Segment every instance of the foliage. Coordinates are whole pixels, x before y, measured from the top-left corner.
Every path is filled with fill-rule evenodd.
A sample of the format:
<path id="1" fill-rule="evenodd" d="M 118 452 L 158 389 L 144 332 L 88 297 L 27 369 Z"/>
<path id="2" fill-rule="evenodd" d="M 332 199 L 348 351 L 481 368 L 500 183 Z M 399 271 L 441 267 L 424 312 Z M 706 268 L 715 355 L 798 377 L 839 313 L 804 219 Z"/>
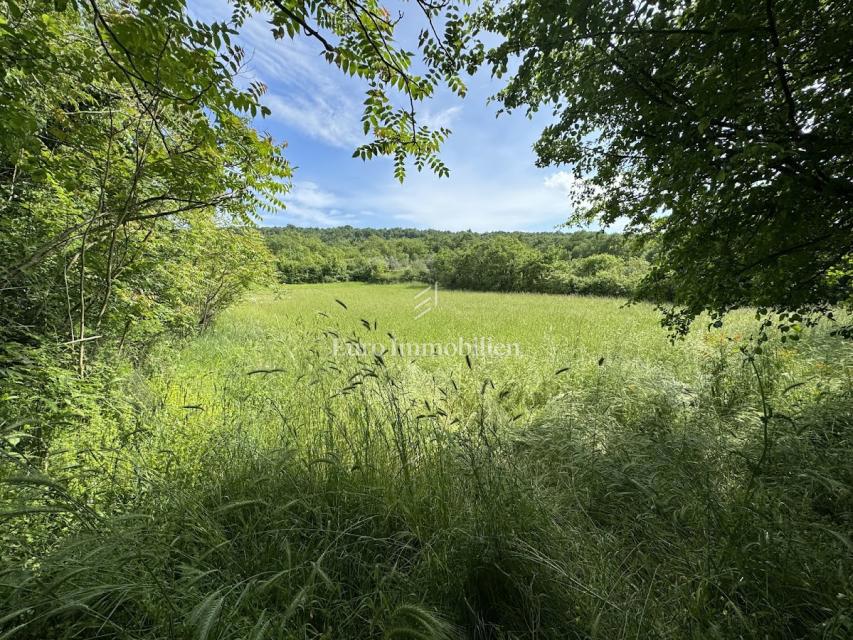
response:
<path id="1" fill-rule="evenodd" d="M 498 96 L 506 108 L 553 109 L 555 117 L 536 145 L 539 165 L 568 164 L 575 176 L 579 220 L 597 218 L 608 224 L 625 216 L 633 230 L 659 233 L 660 249 L 644 290 L 651 297 L 674 296 L 675 310 L 667 318 L 681 332 L 703 310 L 719 314 L 747 304 L 777 310 L 821 310 L 850 296 L 849 258 L 853 240 L 853 178 L 850 151 L 853 147 L 853 114 L 846 90 L 853 80 L 849 43 L 853 37 L 853 10 L 848 2 L 779 0 L 756 2 L 730 0 L 615 2 L 611 0 L 576 2 L 515 0 L 507 3 L 488 2 L 479 13 L 479 25 L 500 35 L 501 41 L 485 53 L 493 73 L 510 77 Z"/>
<path id="2" fill-rule="evenodd" d="M 462 10 L 470 0 L 414 0 L 415 11 L 422 18 L 418 36 L 418 67 L 423 68 L 423 73 L 415 73 L 416 54 L 398 46 L 395 37 L 402 14 L 394 18 L 378 0 L 299 0 L 295 2 L 276 0 L 232 0 L 234 28 L 239 29 L 247 15 L 260 9 L 271 12 L 272 33 L 277 38 L 294 37 L 302 33 L 320 43 L 326 60 L 347 74 L 363 79 L 367 84 L 362 123 L 365 134 L 371 134 L 373 139 L 355 150 L 353 156 L 364 160 L 379 156 L 393 157 L 395 177 L 402 181 L 406 171 L 406 158 L 411 157 L 417 170 L 428 168 L 440 176 L 449 176 L 449 170 L 438 155 L 439 148 L 451 131 L 445 128 L 434 130 L 417 122 L 416 103 L 432 97 L 441 84 L 460 97 L 468 91 L 460 75 L 470 58 L 462 53 L 471 45 L 478 51 L 480 46 L 471 42 L 471 33 Z M 394 107 L 390 94 L 396 90 L 403 94 L 407 104 L 401 107 Z M 417 25 L 417 19 L 409 17 L 410 24 Z"/>
<path id="3" fill-rule="evenodd" d="M 587 295 L 627 297 L 632 298 L 637 297 L 643 279 L 649 271 L 649 263 L 641 257 L 629 257 L 621 258 L 608 254 L 597 254 L 559 265 L 547 272 L 539 285 L 538 290 L 553 293 L 569 293 Z"/>
<path id="4" fill-rule="evenodd" d="M 15 510 L 53 508 L 61 513 L 25 513 L 31 523 L 70 521 L 74 534 L 53 538 L 48 552 L 35 525 L 36 545 L 8 549 L 31 564 L 11 563 L 0 586 L 0 599 L 7 604 L 0 627 L 14 638 L 126 637 L 287 638 L 293 637 L 402 638 L 414 637 L 617 638 L 848 637 L 851 631 L 850 468 L 853 398 L 849 379 L 850 345 L 828 335 L 827 326 L 808 330 L 796 346 L 772 340 L 752 370 L 739 351 L 749 314 L 735 314 L 730 331 L 697 332 L 670 346 L 651 306 L 590 298 L 447 292 L 433 312 L 417 320 L 409 309 L 416 287 L 339 284 L 264 293 L 229 311 L 174 359 L 169 356 L 133 394 L 148 432 L 123 449 L 97 431 L 54 443 L 54 480 L 26 474 L 26 466 L 0 486 L 16 494 Z M 422 359 L 332 356 L 333 336 L 376 342 L 389 330 L 401 339 L 443 342 L 478 332 L 522 343 L 522 358 L 453 356 Z M 86 495 L 88 510 L 72 500 L 79 471 L 65 468 L 67 459 L 98 472 Z M 767 402 L 772 408 L 768 446 L 761 428 Z M 113 491 L 90 491 L 108 481 Z"/>
<path id="5" fill-rule="evenodd" d="M 533 290 L 534 283 L 538 280 L 543 267 L 541 253 L 529 247 L 517 239 L 498 237 L 493 239 L 468 244 L 462 249 L 452 254 L 446 253 L 438 253 L 433 268 L 438 282 L 453 288 L 494 290 L 499 291 L 514 291 Z"/>
<path id="6" fill-rule="evenodd" d="M 8 62 L 5 93 L 16 95 L 15 87 L 51 87 L 35 96 L 24 96 L 27 106 L 5 105 L 1 125 L 4 129 L 2 237 L 4 307 L 12 336 L 28 334 L 26 327 L 67 340 L 79 348 L 79 369 L 84 371 L 86 351 L 93 353 L 107 343 L 124 348 L 166 330 L 183 328 L 199 320 L 200 309 L 193 309 L 189 299 L 209 278 L 215 261 L 226 267 L 225 253 L 239 253 L 244 259 L 252 252 L 222 239 L 241 237 L 241 232 L 223 236 L 215 227 L 246 227 L 264 197 L 275 198 L 289 172 L 276 145 L 252 131 L 243 120 L 227 112 L 213 119 L 205 112 L 217 106 L 202 99 L 193 107 L 124 82 L 107 49 L 99 47 L 97 29 L 80 24 L 73 15 L 38 13 L 33 5 L 0 30 L 2 57 Z M 164 27 L 154 35 L 170 42 Z"/>
<path id="7" fill-rule="evenodd" d="M 648 269 L 649 246 L 642 252 L 630 238 L 619 234 L 584 231 L 561 233 L 554 232 L 522 233 L 497 232 L 491 233 L 424 231 L 409 229 L 357 229 L 350 227 L 323 229 L 286 228 L 263 229 L 270 250 L 276 255 L 279 278 L 286 283 L 338 282 L 351 280 L 369 282 L 434 281 L 443 287 L 495 291 L 518 291 L 633 297 Z"/>
<path id="8" fill-rule="evenodd" d="M 169 24 L 156 21 L 160 14 L 95 13 L 92 22 L 57 2 L 5 2 L 0 11 L 0 58 L 4 72 L 0 80 L 0 315 L 0 357 L 4 364 L 0 380 L 0 429 L 16 433 L 14 452 L 37 461 L 52 438 L 97 424 L 107 434 L 120 426 L 133 428 L 126 402 L 113 394 L 118 381 L 128 374 L 126 360 L 141 362 L 159 338 L 191 336 L 253 283 L 270 280 L 270 257 L 252 224 L 257 209 L 276 202 L 291 172 L 278 145 L 249 128 L 246 119 L 230 112 L 245 101 L 218 60 L 188 47 Z M 124 45 L 158 52 L 153 60 L 139 53 L 139 66 L 129 71 L 111 34 L 121 35 Z M 145 79 L 144 64 L 158 64 L 158 83 Z M 207 84 L 216 88 L 191 97 L 184 91 Z M 127 24 L 138 19 L 147 25 L 144 37 Z"/>

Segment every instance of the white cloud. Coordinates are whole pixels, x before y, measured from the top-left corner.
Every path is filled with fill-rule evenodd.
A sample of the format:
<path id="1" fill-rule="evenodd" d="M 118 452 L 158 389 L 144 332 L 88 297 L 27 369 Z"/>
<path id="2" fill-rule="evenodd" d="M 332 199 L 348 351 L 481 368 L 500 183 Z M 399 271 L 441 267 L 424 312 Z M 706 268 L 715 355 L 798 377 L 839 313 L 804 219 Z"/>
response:
<path id="1" fill-rule="evenodd" d="M 263 97 L 262 103 L 269 107 L 272 112 L 271 118 L 329 145 L 351 150 L 364 142 L 357 126 L 351 119 L 346 107 L 328 101 L 318 94 L 310 96 L 293 94 L 286 97 L 272 92 Z"/>
<path id="2" fill-rule="evenodd" d="M 373 181 L 357 188 L 339 192 L 330 191 L 313 182 L 297 182 L 285 197 L 286 209 L 264 219 L 266 226 L 291 224 L 320 227 L 368 224 L 373 227 L 379 218 L 383 226 L 397 226 L 451 230 L 489 231 L 498 229 L 515 230 L 554 228 L 566 221 L 570 213 L 569 201 L 563 193 L 544 187 L 540 177 L 483 181 L 480 175 L 455 175 L 450 179 L 440 179 L 428 174 L 409 175 L 403 186 L 391 180 Z"/>
<path id="3" fill-rule="evenodd" d="M 451 179 L 441 179 L 429 174 L 410 174 L 402 185 L 390 180 L 374 180 L 356 187 L 332 192 L 313 182 L 303 182 L 296 185 L 286 198 L 287 209 L 273 217 L 266 216 L 265 225 L 292 224 L 314 226 L 366 225 L 395 226 L 438 229 L 456 231 L 469 229 L 474 231 L 555 229 L 567 222 L 574 208 L 567 192 L 576 182 L 569 172 L 561 171 L 543 178 L 538 172 L 522 175 L 493 175 L 469 169 L 452 173 Z M 623 230 L 626 221 L 620 219 L 608 229 L 614 231 Z M 600 228 L 596 223 L 591 229 Z"/>
<path id="4" fill-rule="evenodd" d="M 322 48 L 315 40 L 305 37 L 277 39 L 272 36 L 268 13 L 251 16 L 239 30 L 239 35 L 233 39 L 245 49 L 246 57 L 238 82 L 244 87 L 256 79 L 269 86 L 269 91 L 260 101 L 273 112 L 268 119 L 285 125 L 285 139 L 289 130 L 295 130 L 334 147 L 352 149 L 364 141 L 360 124 L 361 105 L 360 100 L 361 88 L 359 82 L 346 76 L 322 58 Z M 193 14 L 207 20 L 221 20 L 232 13 L 229 5 L 219 0 L 194 0 L 189 4 Z"/>
<path id="5" fill-rule="evenodd" d="M 433 129 L 437 129 L 442 127 L 451 128 L 453 123 L 462 112 L 462 106 L 456 105 L 436 111 L 434 111 L 428 108 L 420 110 L 417 115 L 419 123 Z"/>
<path id="6" fill-rule="evenodd" d="M 309 38 L 275 40 L 270 31 L 270 26 L 262 15 L 250 19 L 241 31 L 241 38 L 248 51 L 248 75 L 253 75 L 272 88 L 261 102 L 272 110 L 271 118 L 331 146 L 351 149 L 363 142 L 360 120 L 361 106 L 357 98 L 361 90 L 359 83 L 345 76 L 337 69 L 326 62 L 317 43 Z"/>
<path id="7" fill-rule="evenodd" d="M 332 227 L 355 223 L 355 217 L 351 214 L 344 213 L 336 209 L 328 210 L 303 206 L 291 203 L 285 210 L 281 210 L 273 214 L 265 214 L 263 221 L 263 226 L 281 226 L 288 225 L 322 227 Z"/>
<path id="8" fill-rule="evenodd" d="M 260 80 L 270 88 L 261 101 L 273 112 L 269 118 L 331 146 L 351 150 L 367 141 L 361 123 L 363 93 L 367 86 L 360 80 L 347 76 L 324 59 L 319 43 L 308 37 L 278 39 L 273 38 L 267 14 L 256 14 L 243 25 L 237 40 L 246 50 L 247 58 L 242 78 L 244 85 L 253 80 Z M 419 105 L 417 112 L 419 123 L 434 129 L 442 127 L 450 128 L 462 112 L 462 106 L 457 105 L 441 108 Z M 214 9 L 208 6 L 207 13 L 215 15 Z"/>
<path id="9" fill-rule="evenodd" d="M 307 182 L 296 183 L 284 199 L 286 203 L 294 204 L 298 206 L 316 208 L 327 208 L 332 207 L 339 202 L 339 198 L 334 194 L 328 191 L 323 190 L 315 182 L 305 181 Z"/>
<path id="10" fill-rule="evenodd" d="M 284 225 L 289 224 L 326 227 L 353 224 L 357 217 L 355 214 L 342 210 L 339 196 L 322 188 L 312 181 L 296 182 L 284 198 L 286 208 L 275 213 L 264 217 L 264 225 Z"/>
<path id="11" fill-rule="evenodd" d="M 570 203 L 564 195 L 544 187 L 538 177 L 510 179 L 474 173 L 455 172 L 450 179 L 439 179 L 431 175 L 419 174 L 410 176 L 403 185 L 393 185 L 355 196 L 360 205 L 383 212 L 403 226 L 457 230 L 485 231 L 498 229 L 517 230 L 554 227 L 566 221 L 570 213 Z"/>
<path id="12" fill-rule="evenodd" d="M 578 188 L 583 186 L 583 180 L 576 177 L 572 172 L 566 171 L 559 171 L 545 178 L 544 185 L 548 188 L 558 190 L 568 195 L 572 193 Z"/>

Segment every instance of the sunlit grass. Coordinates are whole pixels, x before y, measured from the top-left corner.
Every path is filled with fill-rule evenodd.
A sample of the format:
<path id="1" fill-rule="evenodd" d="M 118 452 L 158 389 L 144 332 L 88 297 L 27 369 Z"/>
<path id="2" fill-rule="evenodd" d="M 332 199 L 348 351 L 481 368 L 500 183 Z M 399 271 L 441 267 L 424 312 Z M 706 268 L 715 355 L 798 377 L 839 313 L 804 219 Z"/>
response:
<path id="1" fill-rule="evenodd" d="M 181 350 L 164 349 L 130 389 L 137 408 L 133 432 L 112 434 L 95 425 L 57 442 L 53 469 L 95 469 L 75 491 L 108 516 L 38 560 L 36 571 L 9 575 L 0 590 L 20 612 L 8 621 L 29 621 L 17 636 L 39 638 L 50 628 L 58 637 L 349 638 L 430 638 L 845 637 L 851 626 L 850 494 L 851 347 L 821 327 L 803 330 L 798 342 L 772 341 L 749 362 L 750 312 L 739 313 L 721 330 L 696 329 L 684 340 L 671 343 L 654 308 L 613 299 L 438 291 L 438 306 L 418 319 L 414 306 L 420 286 L 343 284 L 295 286 L 253 293 Z M 518 345 L 518 355 L 398 357 L 388 353 L 334 353 L 334 344 L 390 344 L 390 333 L 398 343 L 445 343 L 478 338 Z"/>
<path id="2" fill-rule="evenodd" d="M 257 420 L 242 406 L 255 397 L 259 410 L 267 418 L 271 397 L 297 413 L 311 409 L 311 402 L 293 401 L 315 390 L 303 388 L 307 364 L 346 360 L 359 349 L 346 343 L 347 339 L 389 350 L 395 345 L 458 345 L 459 340 L 479 344 L 481 339 L 513 347 L 506 356 L 455 353 L 446 348 L 438 355 L 407 357 L 386 353 L 384 359 L 408 385 L 408 391 L 420 399 L 433 400 L 438 387 L 451 381 L 477 390 L 486 379 L 505 395 L 503 402 L 513 414 L 529 419 L 562 394 L 599 389 L 611 395 L 613 406 L 629 405 L 642 392 L 689 394 L 692 387 L 704 384 L 717 367 L 741 397 L 756 385 L 753 373 L 738 350 L 747 343 L 751 328 L 748 311 L 734 316 L 723 330 L 706 331 L 700 324 L 686 339 L 674 342 L 660 324 L 660 315 L 650 304 L 629 304 L 619 299 L 546 295 L 438 291 L 438 304 L 420 318 L 416 308 L 423 285 L 371 285 L 347 283 L 339 284 L 287 286 L 277 290 L 256 292 L 223 316 L 210 331 L 185 348 L 174 362 L 156 376 L 158 392 L 185 425 L 201 424 L 206 431 L 219 421 L 228 428 L 246 421 L 249 431 L 262 431 L 270 426 L 266 419 Z M 825 331 L 806 341 L 773 346 L 774 378 L 794 384 L 806 379 L 813 389 L 822 380 L 838 379 L 839 368 L 850 361 L 851 348 L 837 341 L 826 341 Z M 326 371 L 324 390 L 331 396 L 335 384 L 346 385 Z"/>

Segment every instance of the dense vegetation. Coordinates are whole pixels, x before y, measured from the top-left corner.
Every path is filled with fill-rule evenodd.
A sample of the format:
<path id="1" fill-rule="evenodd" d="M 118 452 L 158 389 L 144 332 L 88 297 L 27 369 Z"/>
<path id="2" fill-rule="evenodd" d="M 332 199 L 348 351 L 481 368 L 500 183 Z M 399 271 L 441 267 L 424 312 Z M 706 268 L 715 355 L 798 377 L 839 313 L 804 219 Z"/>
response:
<path id="1" fill-rule="evenodd" d="M 106 419 L 117 409 L 108 400 L 116 367 L 141 361 L 157 340 L 190 335 L 238 297 L 249 284 L 270 278 L 270 257 L 252 221 L 265 199 L 275 199 L 290 171 L 278 145 L 260 135 L 211 93 L 194 99 L 164 96 L 165 88 L 146 85 L 116 62 L 113 51 L 100 45 L 106 27 L 84 23 L 73 12 L 41 12 L 37 2 L 23 8 L 10 4 L 0 20 L 0 58 L 4 70 L 0 87 L 4 100 L 0 109 L 0 360 L 0 426 L 38 440 L 85 422 Z M 162 23 L 145 44 L 160 51 L 164 78 L 171 54 L 195 61 L 191 72 L 179 67 L 190 88 L 194 82 L 217 82 L 224 94 L 231 80 L 221 67 L 183 46 L 171 52 L 172 35 Z M 234 87 L 232 101 L 242 100 Z"/>
<path id="2" fill-rule="evenodd" d="M 576 181 L 577 218 L 610 221 L 627 217 L 630 230 L 658 233 L 661 247 L 645 289 L 653 297 L 659 285 L 674 299 L 670 322 L 682 330 L 704 310 L 720 315 L 746 303 L 783 311 L 828 310 L 828 305 L 850 298 L 853 233 L 853 107 L 848 94 L 853 82 L 853 60 L 848 52 L 853 30 L 853 5 L 843 0 L 663 0 L 641 1 L 486 0 L 476 23 L 500 35 L 499 43 L 484 54 L 490 69 L 509 78 L 497 97 L 507 109 L 548 110 L 555 116 L 536 144 L 539 165 L 568 165 Z"/>
<path id="3" fill-rule="evenodd" d="M 463 11 L 468 2 L 414 0 L 423 25 L 416 54 L 395 43 L 398 21 L 376 0 L 231 0 L 219 23 L 190 19 L 184 0 L 0 0 L 0 638 L 639 638 L 846 638 L 853 635 L 851 429 L 853 425 L 850 330 L 851 192 L 851 6 L 834 0 L 552 1 L 511 0 Z M 282 144 L 254 130 L 251 118 L 266 115 L 263 85 L 238 78 L 247 54 L 231 40 L 255 12 L 264 12 L 274 38 L 310 37 L 329 64 L 365 82 L 363 159 L 389 156 L 401 181 L 408 165 L 449 175 L 438 153 L 449 131 L 420 126 L 415 108 L 443 85 L 464 96 L 461 73 L 485 64 L 510 79 L 498 97 L 507 109 L 548 107 L 557 118 L 536 147 L 541 163 L 572 163 L 584 220 L 628 216 L 633 234 L 458 234 L 404 230 L 257 230 L 262 211 L 280 207 L 291 173 Z M 470 351 L 435 357 L 435 345 L 481 340 L 518 344 L 512 358 Z M 436 280 L 445 288 L 503 292 L 443 291 L 425 316 L 412 308 L 423 285 L 336 283 Z M 651 304 L 522 292 L 634 295 L 664 306 L 664 320 L 685 336 L 671 345 Z M 427 357 L 398 357 L 404 340 L 414 341 Z M 686 331 L 697 316 L 709 330 Z"/>
<path id="4" fill-rule="evenodd" d="M 427 231 L 408 229 L 358 229 L 350 227 L 315 229 L 289 227 L 263 229 L 263 233 L 275 258 L 279 279 L 285 283 L 310 283 L 356 281 L 376 283 L 413 281 L 436 282 L 443 287 L 492 291 L 516 291 L 621 296 L 631 296 L 637 293 L 640 282 L 650 272 L 647 257 L 655 251 L 649 244 L 643 247 L 621 234 L 583 231 L 570 233 L 544 232 L 537 233 L 509 232 L 488 233 Z"/>
<path id="5" fill-rule="evenodd" d="M 134 410 L 119 423 L 83 425 L 53 440 L 45 476 L 17 476 L 10 487 L 32 510 L 10 530 L 4 555 L 28 561 L 10 565 L 0 585 L 7 631 L 25 624 L 13 637 L 346 638 L 736 638 L 740 637 L 847 638 L 853 630 L 853 556 L 850 552 L 853 397 L 850 345 L 828 335 L 827 328 L 808 329 L 798 343 L 771 341 L 751 363 L 740 352 L 752 314 L 733 317 L 729 331 L 696 332 L 672 347 L 649 304 L 623 308 L 619 300 L 522 294 L 441 292 L 439 306 L 418 320 L 411 311 L 414 286 L 346 284 L 302 285 L 252 296 L 179 354 L 160 352 L 150 376 L 126 380 Z M 335 353 L 335 339 L 390 345 L 389 331 L 399 343 L 442 343 L 482 335 L 521 346 L 519 358 L 460 354 L 417 358 Z"/>

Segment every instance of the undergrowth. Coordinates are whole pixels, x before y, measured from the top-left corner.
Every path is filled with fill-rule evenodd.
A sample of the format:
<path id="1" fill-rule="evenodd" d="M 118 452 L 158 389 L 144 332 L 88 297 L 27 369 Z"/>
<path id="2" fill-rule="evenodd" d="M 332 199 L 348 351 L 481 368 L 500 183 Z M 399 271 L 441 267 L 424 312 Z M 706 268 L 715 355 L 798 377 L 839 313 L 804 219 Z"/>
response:
<path id="1" fill-rule="evenodd" d="M 582 385 L 560 373 L 534 383 L 498 375 L 476 359 L 455 369 L 424 370 L 394 357 L 332 358 L 320 348 L 329 337 L 305 323 L 278 353 L 281 371 L 247 372 L 219 336 L 200 348 L 220 366 L 208 395 L 200 397 L 198 375 L 177 390 L 169 383 L 183 360 L 163 361 L 162 379 L 127 380 L 137 417 L 119 437 L 79 433 L 52 447 L 48 465 L 18 458 L 4 463 L 5 533 L 28 530 L 30 542 L 6 547 L 0 589 L 2 638 L 431 638 L 845 638 L 853 634 L 851 443 L 853 403 L 846 350 L 817 329 L 795 349 L 771 344 L 752 363 L 743 355 L 741 338 L 715 333 L 688 347 L 702 353 L 689 377 L 643 359 L 624 363 L 594 362 Z M 342 312 L 323 330 L 365 341 L 373 330 Z M 251 324 L 241 334 L 242 353 L 273 348 L 261 325 Z"/>

